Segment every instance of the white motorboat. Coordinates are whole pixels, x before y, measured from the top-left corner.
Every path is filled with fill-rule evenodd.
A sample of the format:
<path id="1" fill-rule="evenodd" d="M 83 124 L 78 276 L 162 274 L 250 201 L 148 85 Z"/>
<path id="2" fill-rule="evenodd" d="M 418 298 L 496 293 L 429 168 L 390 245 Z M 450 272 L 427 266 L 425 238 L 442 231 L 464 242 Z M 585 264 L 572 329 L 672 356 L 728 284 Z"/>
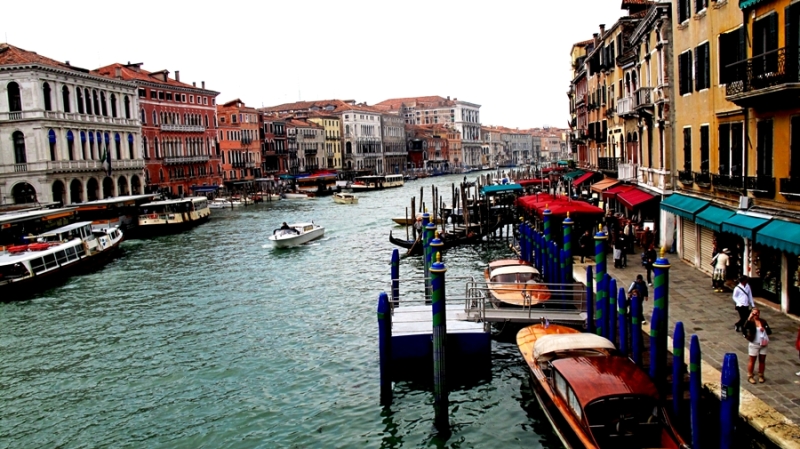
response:
<path id="1" fill-rule="evenodd" d="M 358 197 L 351 193 L 343 192 L 338 192 L 333 195 L 333 202 L 341 204 L 358 204 Z"/>
<path id="2" fill-rule="evenodd" d="M 236 207 L 239 207 L 243 205 L 240 201 L 236 200 L 230 200 L 226 198 L 217 198 L 209 202 L 208 207 L 211 209 L 228 209 Z"/>
<path id="3" fill-rule="evenodd" d="M 295 223 L 282 226 L 281 228 L 274 230 L 272 235 L 268 238 L 273 244 L 274 248 L 285 248 L 300 245 L 324 236 L 325 228 L 311 222 L 309 223 Z"/>
<path id="4" fill-rule="evenodd" d="M 315 197 L 309 193 L 299 192 L 285 192 L 281 194 L 281 199 L 290 200 L 298 200 L 311 199 Z"/>

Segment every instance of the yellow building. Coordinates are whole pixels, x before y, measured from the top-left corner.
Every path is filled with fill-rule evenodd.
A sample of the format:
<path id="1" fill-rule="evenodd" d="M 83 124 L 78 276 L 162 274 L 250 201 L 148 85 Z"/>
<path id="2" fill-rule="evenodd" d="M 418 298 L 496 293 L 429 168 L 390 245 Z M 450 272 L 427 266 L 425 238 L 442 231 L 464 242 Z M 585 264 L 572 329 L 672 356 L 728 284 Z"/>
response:
<path id="1" fill-rule="evenodd" d="M 661 206 L 678 217 L 678 251 L 681 257 L 705 271 L 709 271 L 714 250 L 730 249 L 734 262 L 728 272 L 729 280 L 739 273 L 754 277 L 755 294 L 778 303 L 785 312 L 800 313 L 800 275 L 798 269 L 800 240 L 800 165 L 800 147 L 800 122 L 797 96 L 800 4 L 791 5 L 791 0 L 747 0 L 720 2 L 704 0 L 678 0 L 673 3 L 673 52 L 675 61 L 672 82 L 675 89 L 675 135 L 680 191 Z"/>
<path id="2" fill-rule="evenodd" d="M 326 164 L 322 168 L 334 170 L 342 170 L 341 137 L 341 124 L 339 116 L 321 114 L 317 115 L 313 114 L 309 116 L 308 121 L 315 123 L 324 127 L 325 139 L 324 160 Z"/>

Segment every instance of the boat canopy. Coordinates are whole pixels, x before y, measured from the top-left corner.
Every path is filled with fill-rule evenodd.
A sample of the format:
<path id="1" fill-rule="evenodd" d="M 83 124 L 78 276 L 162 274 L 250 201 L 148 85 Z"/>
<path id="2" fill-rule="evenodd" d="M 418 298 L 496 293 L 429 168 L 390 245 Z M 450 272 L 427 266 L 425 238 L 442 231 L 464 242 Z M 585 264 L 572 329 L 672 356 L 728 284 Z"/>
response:
<path id="1" fill-rule="evenodd" d="M 481 187 L 481 194 L 486 195 L 505 193 L 514 192 L 521 192 L 523 189 L 521 185 L 517 184 L 506 184 L 504 185 L 489 185 Z"/>
<path id="2" fill-rule="evenodd" d="M 554 353 L 564 351 L 589 350 L 611 350 L 615 349 L 614 343 L 605 338 L 594 334 L 584 333 L 571 333 L 567 334 L 549 334 L 538 338 L 534 344 L 534 358 L 539 361 L 549 357 Z"/>
<path id="3" fill-rule="evenodd" d="M 501 276 L 501 275 L 523 273 L 539 274 L 539 271 L 535 268 L 529 265 L 521 265 L 517 264 L 510 266 L 505 266 L 494 269 L 491 273 L 492 277 Z"/>

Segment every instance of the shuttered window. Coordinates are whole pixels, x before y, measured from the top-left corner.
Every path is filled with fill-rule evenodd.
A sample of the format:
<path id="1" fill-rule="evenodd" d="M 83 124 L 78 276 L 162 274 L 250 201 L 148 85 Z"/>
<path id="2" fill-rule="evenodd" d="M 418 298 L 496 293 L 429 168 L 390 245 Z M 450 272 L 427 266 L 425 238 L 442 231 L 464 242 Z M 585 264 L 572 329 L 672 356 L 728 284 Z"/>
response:
<path id="1" fill-rule="evenodd" d="M 708 0 L 695 0 L 695 12 L 696 14 L 706 9 L 708 4 Z"/>
<path id="2" fill-rule="evenodd" d="M 718 53 L 719 63 L 719 84 L 727 84 L 733 81 L 744 79 L 746 65 L 737 63 L 746 59 L 745 52 L 744 27 L 725 33 L 719 35 L 719 49 Z"/>
<path id="3" fill-rule="evenodd" d="M 679 55 L 679 90 L 680 95 L 691 93 L 692 89 L 692 52 L 690 50 Z"/>
<path id="4" fill-rule="evenodd" d="M 777 52 L 778 44 L 778 18 L 777 13 L 773 13 L 754 22 L 753 25 L 753 58 L 752 67 L 753 75 L 759 75 L 778 71 L 778 56 Z"/>
<path id="5" fill-rule="evenodd" d="M 685 127 L 683 130 L 683 144 L 684 166 L 684 171 L 692 171 L 692 157 L 691 134 L 691 127 Z"/>
<path id="6" fill-rule="evenodd" d="M 704 125 L 700 127 L 700 169 L 702 173 L 709 173 L 709 160 L 710 156 L 709 145 L 709 125 Z"/>
<path id="7" fill-rule="evenodd" d="M 690 0 L 678 0 L 677 4 L 678 8 L 678 12 L 679 24 L 689 19 L 691 13 L 690 8 L 691 4 Z"/>
<path id="8" fill-rule="evenodd" d="M 709 43 L 707 42 L 695 48 L 695 90 L 699 91 L 710 87 L 709 47 Z"/>
<path id="9" fill-rule="evenodd" d="M 719 154 L 719 174 L 728 174 L 730 170 L 730 124 L 720 124 L 718 130 Z"/>

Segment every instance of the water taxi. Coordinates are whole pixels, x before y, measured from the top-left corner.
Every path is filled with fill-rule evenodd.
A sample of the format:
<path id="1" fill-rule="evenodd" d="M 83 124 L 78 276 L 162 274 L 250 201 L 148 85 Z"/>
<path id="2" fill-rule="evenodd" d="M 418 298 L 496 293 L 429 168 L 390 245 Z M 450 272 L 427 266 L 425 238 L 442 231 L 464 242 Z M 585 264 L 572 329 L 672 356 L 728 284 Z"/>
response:
<path id="1" fill-rule="evenodd" d="M 206 222 L 210 219 L 211 211 L 206 197 L 190 197 L 188 198 L 166 200 L 147 203 L 140 206 L 140 213 L 138 219 L 139 225 L 136 231 L 137 236 L 150 236 L 178 232 Z"/>
<path id="2" fill-rule="evenodd" d="M 530 370 L 534 391 L 541 406 L 565 447 L 597 449 L 616 448 L 689 448 L 672 425 L 666 412 L 659 404 L 658 390 L 647 374 L 626 357 L 617 353 L 612 342 L 602 337 L 559 325 L 537 324 L 521 329 L 517 335 L 517 345 Z"/>
<path id="3" fill-rule="evenodd" d="M 79 221 L 91 221 L 93 229 L 99 230 L 116 227 L 128 234 L 128 231 L 134 229 L 138 224 L 138 209 L 140 205 L 153 201 L 158 195 L 154 194 L 143 194 L 141 195 L 132 195 L 122 196 L 98 200 L 75 204 Z"/>
<path id="4" fill-rule="evenodd" d="M 380 190 L 388 188 L 402 187 L 404 184 L 403 174 L 392 174 L 390 175 L 376 175 L 355 177 L 350 187 L 355 191 L 376 190 Z"/>
<path id="5" fill-rule="evenodd" d="M 540 283 L 540 272 L 529 263 L 518 259 L 501 259 L 490 262 L 484 273 L 484 277 L 487 284 L 487 292 L 493 306 L 498 307 L 514 306 L 519 307 L 532 306 L 543 303 L 551 298 L 551 292 L 547 287 Z"/>
<path id="6" fill-rule="evenodd" d="M 285 248 L 300 245 L 324 236 L 325 228 L 311 222 L 309 223 L 301 223 L 285 224 L 280 228 L 274 230 L 272 235 L 268 238 L 273 244 L 274 248 Z"/>
<path id="7" fill-rule="evenodd" d="M 122 231 L 114 227 L 101 230 L 92 230 L 92 221 L 83 221 L 60 227 L 39 235 L 26 238 L 30 243 L 5 247 L 5 251 L 0 252 L 0 297 L 4 301 L 23 299 L 35 292 L 49 288 L 73 275 L 87 273 L 102 266 L 110 260 L 124 239 Z"/>
<path id="8" fill-rule="evenodd" d="M 216 198 L 210 201 L 209 201 L 208 205 L 209 209 L 231 209 L 237 207 L 241 207 L 243 204 L 240 200 L 233 200 L 225 198 Z"/>
<path id="9" fill-rule="evenodd" d="M 333 202 L 340 204 L 358 204 L 358 197 L 351 193 L 343 192 L 338 192 L 333 195 Z"/>

